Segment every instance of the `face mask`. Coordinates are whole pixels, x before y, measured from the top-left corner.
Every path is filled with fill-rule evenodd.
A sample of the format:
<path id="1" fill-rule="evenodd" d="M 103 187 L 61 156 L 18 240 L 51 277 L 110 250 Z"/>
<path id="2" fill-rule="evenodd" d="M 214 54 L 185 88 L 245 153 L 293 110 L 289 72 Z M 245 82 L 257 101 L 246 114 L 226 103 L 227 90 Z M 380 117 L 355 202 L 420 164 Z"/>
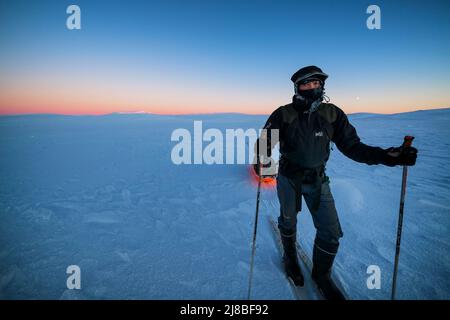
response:
<path id="1" fill-rule="evenodd" d="M 307 90 L 299 90 L 297 94 L 311 101 L 314 101 L 320 98 L 321 97 L 323 92 L 322 87 L 320 87 L 316 88 Z"/>

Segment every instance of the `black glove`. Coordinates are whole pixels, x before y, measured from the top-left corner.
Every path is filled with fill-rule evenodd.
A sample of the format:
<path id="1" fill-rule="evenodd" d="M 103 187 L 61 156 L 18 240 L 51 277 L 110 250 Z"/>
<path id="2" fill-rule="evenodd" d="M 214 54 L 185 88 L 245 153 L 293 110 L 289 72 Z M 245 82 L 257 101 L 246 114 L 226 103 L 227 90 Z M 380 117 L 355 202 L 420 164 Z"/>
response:
<path id="1" fill-rule="evenodd" d="M 399 147 L 393 147 L 385 149 L 385 153 L 384 164 L 392 167 L 398 165 L 402 165 L 411 166 L 415 165 L 418 151 L 415 147 L 409 147 L 401 146 Z"/>

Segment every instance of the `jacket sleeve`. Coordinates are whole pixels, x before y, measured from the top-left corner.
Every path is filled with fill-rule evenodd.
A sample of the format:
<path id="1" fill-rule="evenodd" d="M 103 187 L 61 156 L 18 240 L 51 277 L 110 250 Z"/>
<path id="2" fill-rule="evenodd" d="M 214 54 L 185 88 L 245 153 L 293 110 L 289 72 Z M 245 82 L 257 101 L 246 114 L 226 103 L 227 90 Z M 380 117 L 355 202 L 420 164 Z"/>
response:
<path id="1" fill-rule="evenodd" d="M 338 148 L 344 155 L 353 160 L 361 163 L 365 163 L 369 165 L 381 164 L 385 164 L 386 152 L 381 148 L 367 145 L 361 142 L 354 127 L 350 123 L 345 113 L 337 107 L 337 117 L 334 123 L 334 133 L 332 141 L 335 143 Z"/>
<path id="2" fill-rule="evenodd" d="M 257 140 L 254 147 L 255 153 L 264 156 L 271 157 L 273 147 L 279 142 L 279 138 L 282 121 L 281 114 L 281 107 L 273 112 L 269 117 L 264 126 L 260 136 Z M 262 150 L 259 150 L 259 146 L 266 147 L 266 151 Z M 277 129 L 277 132 L 273 131 Z"/>

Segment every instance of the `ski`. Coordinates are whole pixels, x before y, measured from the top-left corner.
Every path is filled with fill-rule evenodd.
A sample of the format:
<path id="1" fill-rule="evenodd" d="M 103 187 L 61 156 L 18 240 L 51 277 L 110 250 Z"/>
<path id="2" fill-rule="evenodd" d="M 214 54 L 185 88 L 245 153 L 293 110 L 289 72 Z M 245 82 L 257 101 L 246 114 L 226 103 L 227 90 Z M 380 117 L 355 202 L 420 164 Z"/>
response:
<path id="1" fill-rule="evenodd" d="M 305 274 L 305 267 L 299 259 L 301 266 L 305 279 L 305 286 L 301 287 L 295 285 L 292 279 L 285 274 L 286 277 L 290 285 L 293 294 L 296 300 L 311 300 L 324 299 L 320 293 L 317 289 L 313 284 L 309 274 Z M 269 217 L 269 222 L 271 226 L 273 233 L 273 238 L 282 258 L 283 255 L 283 247 L 280 234 L 278 228 L 277 223 L 272 219 L 274 218 Z M 285 272 L 283 267 L 284 274 Z"/>
<path id="2" fill-rule="evenodd" d="M 320 290 L 316 284 L 311 277 L 313 265 L 312 261 L 305 251 L 297 241 L 296 243 L 298 258 L 299 256 L 299 262 L 305 279 L 305 283 L 304 287 L 297 287 L 290 278 L 286 276 L 291 284 L 292 290 L 296 298 L 299 299 L 324 300 L 324 298 Z M 269 216 L 269 221 L 274 234 L 277 246 L 279 249 L 282 256 L 283 254 L 283 248 L 277 224 L 273 218 Z M 340 290 L 344 296 L 347 300 L 349 299 L 341 284 L 333 278 L 334 283 Z"/>

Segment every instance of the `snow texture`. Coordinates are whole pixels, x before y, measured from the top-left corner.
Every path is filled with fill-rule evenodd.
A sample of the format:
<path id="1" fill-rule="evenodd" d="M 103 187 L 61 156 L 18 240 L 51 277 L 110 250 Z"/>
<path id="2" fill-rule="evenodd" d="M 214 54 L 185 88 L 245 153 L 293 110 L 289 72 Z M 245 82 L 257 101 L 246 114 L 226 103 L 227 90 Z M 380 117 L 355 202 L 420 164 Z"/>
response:
<path id="1" fill-rule="evenodd" d="M 171 150 L 176 143 L 169 140 L 175 128 L 193 129 L 193 120 L 203 120 L 203 129 L 260 128 L 268 117 L 233 114 L 170 116 L 144 114 L 112 114 L 103 116 L 27 115 L 0 117 L 0 299 L 246 299 L 256 198 L 256 184 L 251 180 L 247 165 L 174 165 L 170 160 Z M 398 299 L 450 299 L 450 170 L 450 108 L 390 115 L 364 114 L 349 117 L 364 143 L 385 148 L 400 145 L 404 135 L 415 135 L 414 145 L 420 150 L 417 165 L 409 169 L 397 289 Z M 401 167 L 370 166 L 354 162 L 344 156 L 334 146 L 327 169 L 344 233 L 333 275 L 339 279 L 352 299 L 390 299 L 402 171 Z M 267 215 L 276 217 L 280 210 L 274 188 L 263 188 L 262 192 L 252 293 L 254 299 L 294 299 L 283 272 L 279 254 L 272 237 Z M 299 214 L 298 239 L 310 255 L 315 232 L 309 213 L 303 204 L 304 211 Z M 81 270 L 81 290 L 68 290 L 66 267 L 77 264 Z M 378 265 L 381 270 L 381 289 L 368 290 L 366 283 L 368 265 Z"/>

